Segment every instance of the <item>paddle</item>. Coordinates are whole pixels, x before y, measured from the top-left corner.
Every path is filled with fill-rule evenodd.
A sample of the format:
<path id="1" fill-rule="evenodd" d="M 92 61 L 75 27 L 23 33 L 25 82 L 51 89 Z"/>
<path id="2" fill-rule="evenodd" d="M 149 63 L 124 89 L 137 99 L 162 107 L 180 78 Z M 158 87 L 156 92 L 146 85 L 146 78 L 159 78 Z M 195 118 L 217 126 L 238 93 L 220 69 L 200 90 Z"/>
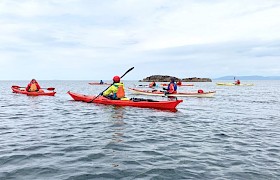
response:
<path id="1" fill-rule="evenodd" d="M 50 88 L 40 88 L 42 89 L 46 89 L 52 91 L 56 89 L 52 87 L 48 87 Z M 21 88 L 25 88 L 27 87 L 22 87 L 13 85 L 12 88 L 17 88 L 17 89 Z"/>
<path id="2" fill-rule="evenodd" d="M 105 90 L 98 94 L 98 95 L 88 102 L 86 103 L 91 103 L 92 102 L 98 97 L 102 94 L 104 93 L 102 92 L 104 92 L 111 87 L 114 83 L 112 83 L 112 84 L 105 89 Z M 129 72 L 133 69 L 135 68 L 133 67 L 131 68 L 124 73 L 120 78 L 121 79 L 122 78 Z"/>

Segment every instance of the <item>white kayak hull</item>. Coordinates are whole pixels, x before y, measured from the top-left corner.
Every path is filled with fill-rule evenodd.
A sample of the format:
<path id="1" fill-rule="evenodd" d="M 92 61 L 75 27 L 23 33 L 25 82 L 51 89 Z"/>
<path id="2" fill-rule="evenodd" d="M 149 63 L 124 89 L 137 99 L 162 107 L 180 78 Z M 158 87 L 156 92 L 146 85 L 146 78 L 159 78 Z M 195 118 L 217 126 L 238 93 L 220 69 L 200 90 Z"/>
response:
<path id="1" fill-rule="evenodd" d="M 200 97 L 204 98 L 213 97 L 215 95 L 216 91 L 211 91 L 207 92 L 200 93 L 196 92 L 190 92 L 184 93 L 170 94 L 166 96 L 179 97 Z M 137 94 L 152 96 L 165 96 L 164 92 L 156 90 L 141 90 L 133 88 L 128 88 L 132 93 Z"/>

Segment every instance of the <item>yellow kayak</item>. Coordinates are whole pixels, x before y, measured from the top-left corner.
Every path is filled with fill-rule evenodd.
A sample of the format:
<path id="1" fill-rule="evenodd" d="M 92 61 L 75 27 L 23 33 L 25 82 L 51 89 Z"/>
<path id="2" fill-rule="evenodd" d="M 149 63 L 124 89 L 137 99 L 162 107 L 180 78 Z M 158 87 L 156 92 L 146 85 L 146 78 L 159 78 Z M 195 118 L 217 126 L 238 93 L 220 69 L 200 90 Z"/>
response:
<path id="1" fill-rule="evenodd" d="M 254 86 L 254 84 L 242 84 L 228 83 L 215 83 L 219 86 Z"/>

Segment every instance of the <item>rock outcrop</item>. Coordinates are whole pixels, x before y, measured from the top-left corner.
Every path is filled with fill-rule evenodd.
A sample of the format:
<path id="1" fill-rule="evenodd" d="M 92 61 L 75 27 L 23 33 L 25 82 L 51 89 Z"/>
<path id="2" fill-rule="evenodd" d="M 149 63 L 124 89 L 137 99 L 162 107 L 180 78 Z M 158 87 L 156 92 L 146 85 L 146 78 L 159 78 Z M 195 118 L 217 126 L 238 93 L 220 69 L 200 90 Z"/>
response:
<path id="1" fill-rule="evenodd" d="M 213 81 L 209 78 L 201 78 L 194 77 L 190 78 L 184 78 L 183 77 L 182 82 L 211 82 Z"/>
<path id="2" fill-rule="evenodd" d="M 199 78 L 195 77 L 189 78 L 183 78 L 181 79 L 173 76 L 163 75 L 153 75 L 148 77 L 147 77 L 142 80 L 138 80 L 141 82 L 149 82 L 153 81 L 158 82 L 169 82 L 171 78 L 175 78 L 177 80 L 175 81 L 181 80 L 183 82 L 211 82 L 213 81 L 209 78 Z"/>

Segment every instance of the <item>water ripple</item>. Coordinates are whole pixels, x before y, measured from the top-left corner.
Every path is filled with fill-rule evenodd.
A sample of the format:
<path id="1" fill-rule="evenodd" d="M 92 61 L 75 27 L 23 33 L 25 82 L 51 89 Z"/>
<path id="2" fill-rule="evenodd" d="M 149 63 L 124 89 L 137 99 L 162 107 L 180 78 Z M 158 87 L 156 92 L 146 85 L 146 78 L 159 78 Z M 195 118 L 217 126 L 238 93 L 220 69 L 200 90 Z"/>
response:
<path id="1" fill-rule="evenodd" d="M 280 179 L 280 135 L 279 124 L 280 120 L 279 95 L 280 81 L 271 81 L 253 82 L 257 86 L 247 87 L 219 87 L 212 83 L 195 83 L 195 87 L 188 87 L 180 88 L 181 92 L 200 89 L 211 90 L 218 90 L 215 98 L 185 98 L 183 103 L 178 106 L 178 111 L 174 112 L 130 107 L 118 107 L 75 102 L 65 93 L 69 90 L 91 94 L 97 94 L 105 89 L 100 86 L 89 86 L 86 81 L 41 81 L 42 86 L 54 86 L 57 90 L 56 97 L 29 97 L 11 93 L 10 86 L 14 84 L 27 84 L 23 81 L 16 82 L 6 81 L 1 81 L 0 122 L 0 179 L 30 179 L 34 180 L 49 179 L 77 180 L 82 179 L 222 179 Z M 127 88 L 137 82 L 126 82 Z M 154 97 L 160 100 L 165 98 L 159 97 Z M 128 97 L 134 96 L 127 92 Z"/>

